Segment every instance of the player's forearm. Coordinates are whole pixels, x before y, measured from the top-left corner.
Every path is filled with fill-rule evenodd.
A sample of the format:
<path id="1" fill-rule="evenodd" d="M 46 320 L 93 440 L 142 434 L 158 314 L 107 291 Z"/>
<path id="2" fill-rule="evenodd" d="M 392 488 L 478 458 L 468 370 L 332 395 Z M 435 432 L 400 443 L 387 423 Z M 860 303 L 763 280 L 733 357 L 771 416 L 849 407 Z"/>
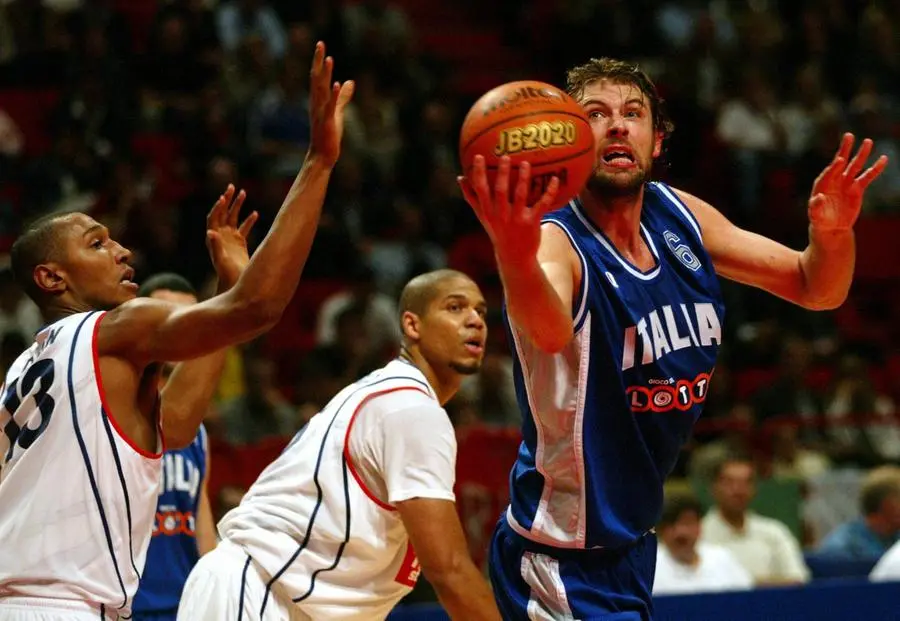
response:
<path id="1" fill-rule="evenodd" d="M 555 353 L 560 351 L 571 342 L 574 334 L 574 326 L 571 314 L 550 282 L 545 272 L 535 258 L 527 261 L 502 260 L 498 258 L 498 266 L 504 289 L 508 315 L 515 325 L 535 346 L 548 353 Z"/>
<path id="2" fill-rule="evenodd" d="M 174 369 L 160 394 L 160 398 L 163 432 L 168 448 L 183 448 L 192 442 L 200 425 L 207 413 L 220 379 L 226 360 L 226 350 L 220 350 L 204 357 L 179 363 Z"/>
<path id="3" fill-rule="evenodd" d="M 332 168 L 314 155 L 309 154 L 287 195 L 268 234 L 254 254 L 246 270 L 228 295 L 233 295 L 241 305 L 248 305 L 260 311 L 261 316 L 276 321 L 292 298 L 310 251 L 318 224 Z"/>
<path id="4" fill-rule="evenodd" d="M 426 576 L 434 588 L 442 605 L 452 621 L 500 621 L 501 617 L 490 589 L 484 578 L 470 560 L 455 570 L 435 575 L 429 575 L 426 570 Z"/>
<path id="5" fill-rule="evenodd" d="M 852 281 L 856 254 L 853 230 L 820 233 L 810 227 L 808 247 L 801 253 L 800 264 L 804 285 L 804 307 L 814 310 L 828 310 L 838 307 L 846 300 Z"/>

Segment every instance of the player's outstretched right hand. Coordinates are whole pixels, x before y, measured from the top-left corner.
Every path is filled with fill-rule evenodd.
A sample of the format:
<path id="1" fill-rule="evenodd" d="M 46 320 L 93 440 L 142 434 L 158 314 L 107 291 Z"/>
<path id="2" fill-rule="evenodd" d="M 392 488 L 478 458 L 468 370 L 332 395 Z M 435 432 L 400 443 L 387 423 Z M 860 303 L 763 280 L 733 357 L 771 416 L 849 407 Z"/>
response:
<path id="1" fill-rule="evenodd" d="M 354 88 L 353 80 L 342 83 L 332 81 L 334 61 L 332 57 L 325 57 L 325 44 L 320 41 L 316 45 L 310 73 L 310 105 L 311 139 L 309 155 L 317 157 L 325 165 L 333 166 L 339 157 L 343 127 L 344 111 L 346 106 L 351 100 Z"/>
<path id="2" fill-rule="evenodd" d="M 536 257 L 541 239 L 540 227 L 542 216 L 552 209 L 559 186 L 559 180 L 554 176 L 541 199 L 534 205 L 529 207 L 526 203 L 528 197 L 531 171 L 528 162 L 521 162 L 511 204 L 509 198 L 509 184 L 511 165 L 510 158 L 504 155 L 500 160 L 492 193 L 488 180 L 484 156 L 476 155 L 473 160 L 470 177 L 458 177 L 465 198 L 491 238 L 498 260 L 514 262 L 527 257 Z"/>

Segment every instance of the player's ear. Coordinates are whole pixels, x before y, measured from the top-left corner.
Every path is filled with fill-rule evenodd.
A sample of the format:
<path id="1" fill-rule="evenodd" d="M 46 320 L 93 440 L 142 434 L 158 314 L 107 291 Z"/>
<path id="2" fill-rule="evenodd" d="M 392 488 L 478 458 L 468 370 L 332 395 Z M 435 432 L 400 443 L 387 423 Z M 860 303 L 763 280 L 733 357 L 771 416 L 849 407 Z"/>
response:
<path id="1" fill-rule="evenodd" d="M 655 159 L 661 155 L 662 151 L 662 146 L 664 138 L 663 132 L 655 131 L 654 145 L 652 157 Z"/>
<path id="2" fill-rule="evenodd" d="M 39 289 L 47 293 L 54 294 L 58 294 L 64 292 L 67 288 L 66 283 L 61 270 L 55 263 L 39 264 L 34 268 L 33 277 Z"/>
<path id="3" fill-rule="evenodd" d="M 401 329 L 405 337 L 414 342 L 419 340 L 420 336 L 420 318 L 416 314 L 409 311 L 404 311 L 401 316 Z"/>

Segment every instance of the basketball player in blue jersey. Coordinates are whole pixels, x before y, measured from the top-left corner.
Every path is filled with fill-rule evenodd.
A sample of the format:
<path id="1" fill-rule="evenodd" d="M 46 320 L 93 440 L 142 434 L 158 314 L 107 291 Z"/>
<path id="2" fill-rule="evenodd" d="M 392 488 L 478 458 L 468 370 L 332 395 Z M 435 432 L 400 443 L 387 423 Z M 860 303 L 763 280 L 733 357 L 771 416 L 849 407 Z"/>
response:
<path id="1" fill-rule="evenodd" d="M 468 177 L 459 179 L 465 195 L 492 240 L 505 294 L 507 320 L 515 353 L 514 374 L 523 421 L 523 441 L 511 475 L 511 502 L 492 539 L 490 570 L 496 597 L 505 619 L 651 619 L 656 540 L 653 529 L 660 516 L 664 481 L 704 404 L 719 347 L 724 309 L 716 275 L 761 288 L 808 309 L 831 309 L 843 303 L 851 283 L 854 260 L 854 226 L 865 189 L 887 165 L 885 156 L 863 171 L 873 143 L 866 139 L 852 160 L 853 135 L 845 135 L 833 161 L 814 182 L 809 203 L 809 244 L 802 253 L 732 225 L 720 212 L 698 198 L 648 178 L 671 127 L 653 83 L 637 66 L 603 58 L 570 70 L 567 91 L 582 104 L 590 120 L 596 143 L 596 168 L 579 197 L 560 210 L 548 213 L 559 184 L 555 179 L 533 209 L 525 205 L 530 169 L 525 163 L 510 201 L 508 158 L 500 163 L 494 189 L 488 186 L 484 158 L 478 156 Z"/>
<path id="2" fill-rule="evenodd" d="M 207 488 L 210 470 L 207 434 L 202 424 L 193 441 L 184 448 L 168 450 L 164 453 L 155 521 L 145 566 L 133 605 L 133 621 L 174 621 L 184 585 L 188 575 L 200 556 L 213 549 L 216 544 L 215 526 Z M 185 305 L 196 304 L 198 300 L 196 291 L 186 279 L 175 273 L 161 273 L 148 278 L 140 287 L 138 295 Z M 196 416 L 200 419 L 208 409 L 225 363 L 225 350 L 207 356 L 209 368 L 206 381 L 194 388 L 192 406 L 198 409 Z M 160 387 L 162 391 L 171 374 L 172 365 L 165 364 L 161 370 Z"/>
<path id="3" fill-rule="evenodd" d="M 29 225 L 11 248 L 12 270 L 21 286 L 40 308 L 47 325 L 36 335 L 34 343 L 11 365 L 0 393 L 0 541 L 0 618 L 11 621 L 109 620 L 130 619 L 132 599 L 143 567 L 155 517 L 163 448 L 185 446 L 194 440 L 202 418 L 186 404 L 192 393 L 177 387 L 208 381 L 205 355 L 257 337 L 275 325 L 294 294 L 311 247 L 331 173 L 340 153 L 344 109 L 352 96 L 353 82 L 332 83 L 333 61 L 317 43 L 310 73 L 310 148 L 306 158 L 269 231 L 251 259 L 247 257 L 245 235 L 248 224 L 238 225 L 238 212 L 244 195 L 229 187 L 207 217 L 207 242 L 220 279 L 238 260 L 247 262 L 227 291 L 190 306 L 138 297 L 129 251 L 111 238 L 108 230 L 85 213 L 54 214 Z M 158 390 L 159 362 L 186 361 L 177 366 L 162 392 Z"/>

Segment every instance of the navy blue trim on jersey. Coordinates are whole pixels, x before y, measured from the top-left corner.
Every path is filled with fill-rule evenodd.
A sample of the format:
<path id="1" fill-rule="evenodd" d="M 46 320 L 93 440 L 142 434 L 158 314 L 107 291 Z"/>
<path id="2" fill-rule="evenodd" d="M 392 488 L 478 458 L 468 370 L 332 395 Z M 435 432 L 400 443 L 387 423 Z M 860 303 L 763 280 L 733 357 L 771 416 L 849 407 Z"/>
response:
<path id="1" fill-rule="evenodd" d="M 550 217 L 546 217 L 542 220 L 542 224 L 547 223 L 552 223 L 562 230 L 566 235 L 572 247 L 578 255 L 582 270 L 582 275 L 581 280 L 577 294 L 577 302 L 573 300 L 573 307 L 572 311 L 573 319 L 573 333 L 577 334 L 583 326 L 588 313 L 587 308 L 587 299 L 589 283 L 589 274 L 587 261 L 583 253 L 575 241 L 573 234 L 569 229 L 567 225 L 557 218 Z"/>
<path id="2" fill-rule="evenodd" d="M 133 553 L 132 522 L 132 515 L 130 502 L 130 498 L 119 454 L 115 444 L 114 438 L 108 415 L 101 405 L 101 416 L 110 444 L 110 446 L 116 467 L 124 498 L 128 528 L 128 537 L 130 557 L 132 567 L 140 582 L 141 572 L 136 566 Z"/>
<path id="3" fill-rule="evenodd" d="M 313 481 L 317 490 L 317 496 L 316 503 L 310 515 L 309 522 L 305 535 L 298 548 L 279 571 L 275 573 L 267 583 L 260 611 L 260 617 L 264 612 L 271 587 L 285 572 L 307 546 L 309 542 L 316 517 L 323 501 L 323 490 L 318 479 L 319 470 L 330 431 L 339 414 L 350 399 L 363 390 L 393 380 L 410 380 L 428 388 L 427 384 L 415 378 L 407 376 L 389 376 L 370 383 L 362 384 L 352 391 L 336 409 L 334 414 L 325 431 L 320 446 L 313 475 Z M 348 539 L 349 537 L 349 515 L 350 509 L 346 470 L 346 462 L 344 459 L 344 482 L 346 505 L 346 509 L 348 516 Z M 330 569 L 334 569 L 343 551 L 344 545 L 343 543 L 338 551 L 334 565 Z M 302 598 L 308 597 L 312 591 L 312 583 L 311 588 Z"/>
<path id="4" fill-rule="evenodd" d="M 250 563 L 251 563 L 251 558 L 248 554 L 242 573 L 239 597 L 239 604 L 237 621 L 242 621 L 244 607 L 243 604 L 245 594 L 246 582 L 246 578 Z"/>
<path id="5" fill-rule="evenodd" d="M 346 456 L 342 460 L 343 479 L 346 513 L 345 536 L 339 547 L 333 563 L 330 567 L 319 568 L 311 574 L 311 579 L 310 586 L 307 592 L 301 596 L 292 599 L 293 603 L 299 603 L 311 596 L 315 586 L 315 579 L 320 572 L 335 570 L 342 556 L 344 550 L 350 538 L 351 522 L 351 513 L 347 470 L 348 472 Z"/>
<path id="6" fill-rule="evenodd" d="M 85 323 L 99 311 L 94 311 L 87 315 L 77 327 L 74 335 L 69 358 L 68 378 L 68 387 L 74 430 L 84 461 L 94 497 L 96 501 L 108 548 L 124 599 L 122 605 L 118 609 L 124 608 L 128 602 L 128 595 L 118 564 L 112 541 L 110 528 L 103 505 L 98 486 L 94 475 L 86 445 L 79 425 L 73 377 L 73 364 L 79 335 Z"/>

